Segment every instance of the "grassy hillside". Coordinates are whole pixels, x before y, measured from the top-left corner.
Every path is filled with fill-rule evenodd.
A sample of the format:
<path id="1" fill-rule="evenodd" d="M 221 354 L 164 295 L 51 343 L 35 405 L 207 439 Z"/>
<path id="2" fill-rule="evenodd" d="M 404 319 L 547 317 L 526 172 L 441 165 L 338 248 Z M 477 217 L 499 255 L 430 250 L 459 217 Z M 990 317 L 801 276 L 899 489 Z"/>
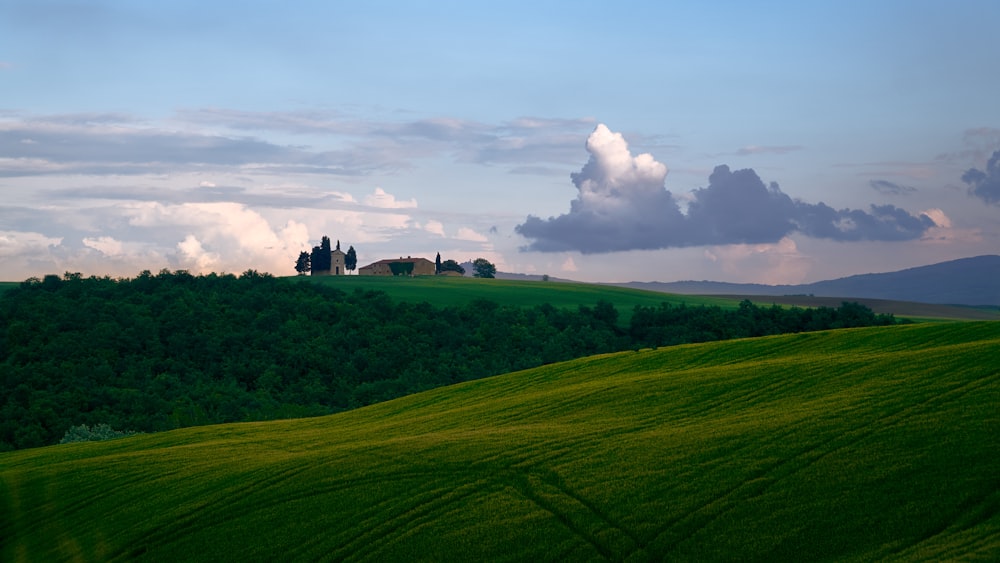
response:
<path id="1" fill-rule="evenodd" d="M 811 333 L 598 356 L 449 387 L 323 418 L 191 428 L 106 442 L 64 445 L 0 454 L 0 561 L 114 560 L 620 560 L 931 560 L 1000 558 L 1000 359 L 1000 323 L 952 323 Z"/>
<path id="2" fill-rule="evenodd" d="M 303 282 L 320 283 L 348 291 L 356 288 L 383 291 L 397 299 L 414 302 L 426 301 L 439 306 L 464 305 L 478 299 L 486 299 L 500 304 L 531 307 L 548 303 L 556 307 L 576 309 L 580 305 L 592 307 L 600 300 L 611 302 L 619 311 L 623 320 L 627 322 L 635 305 L 657 306 L 661 303 L 696 305 L 716 305 L 726 308 L 736 308 L 738 301 L 713 297 L 676 295 L 597 284 L 490 279 L 442 276 L 390 277 L 375 276 L 295 277 Z"/>
<path id="3" fill-rule="evenodd" d="M 701 295 L 679 294 L 605 284 L 593 284 L 570 282 L 555 282 L 422 276 L 412 278 L 372 276 L 324 276 L 320 277 L 294 277 L 300 281 L 318 283 L 346 290 L 358 288 L 383 291 L 395 298 L 411 302 L 426 301 L 440 306 L 465 305 L 477 299 L 487 299 L 498 303 L 520 306 L 533 306 L 548 303 L 558 307 L 574 309 L 582 305 L 592 307 L 600 300 L 610 301 L 618 309 L 622 322 L 628 322 L 635 306 L 657 306 L 662 303 L 715 306 L 733 310 L 744 298 L 761 305 L 777 304 L 787 306 L 836 308 L 844 301 L 860 302 L 880 314 L 892 314 L 898 317 L 919 320 L 1000 320 L 1000 313 L 996 309 L 965 307 L 873 299 L 797 296 L 731 295 Z"/>

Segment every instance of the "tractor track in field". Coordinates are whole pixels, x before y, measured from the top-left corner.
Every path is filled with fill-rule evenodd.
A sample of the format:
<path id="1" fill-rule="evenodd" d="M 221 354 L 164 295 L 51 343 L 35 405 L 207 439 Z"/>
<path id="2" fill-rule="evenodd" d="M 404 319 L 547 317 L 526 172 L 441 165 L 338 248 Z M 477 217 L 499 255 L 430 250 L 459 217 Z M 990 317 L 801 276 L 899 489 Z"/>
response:
<path id="1" fill-rule="evenodd" d="M 926 411 L 931 404 L 948 402 L 960 396 L 990 384 L 993 379 L 1000 378 L 1000 371 L 967 382 L 917 402 L 909 404 L 890 413 L 843 432 L 834 437 L 803 449 L 789 458 L 779 461 L 766 469 L 755 472 L 738 484 L 712 497 L 705 502 L 663 526 L 650 542 L 652 555 L 657 558 L 665 558 L 681 544 L 687 541 L 720 517 L 737 506 L 740 500 L 760 496 L 783 479 L 806 469 L 835 452 L 859 443 L 884 429 L 901 423 L 910 417 Z M 675 537 L 662 539 L 671 530 L 687 522 L 691 523 L 686 530 L 679 530 Z"/>

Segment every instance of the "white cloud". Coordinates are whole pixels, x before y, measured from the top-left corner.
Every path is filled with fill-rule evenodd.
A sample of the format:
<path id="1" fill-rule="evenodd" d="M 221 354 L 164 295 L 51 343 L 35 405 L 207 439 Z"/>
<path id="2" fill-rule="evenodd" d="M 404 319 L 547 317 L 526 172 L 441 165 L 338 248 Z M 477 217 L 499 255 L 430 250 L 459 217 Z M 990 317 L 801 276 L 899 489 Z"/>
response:
<path id="1" fill-rule="evenodd" d="M 566 272 L 577 272 L 578 268 L 574 261 L 572 257 L 567 257 L 560 267 L 561 271 Z"/>
<path id="2" fill-rule="evenodd" d="M 982 232 L 978 229 L 964 229 L 954 228 L 952 221 L 941 209 L 934 208 L 923 211 L 936 225 L 928 230 L 921 239 L 924 244 L 939 245 L 964 244 L 977 244 L 983 242 Z"/>
<path id="3" fill-rule="evenodd" d="M 61 244 L 62 238 L 51 237 L 35 232 L 0 231 L 0 258 L 5 258 L 34 255 L 41 253 L 46 253 L 53 247 Z"/>
<path id="4" fill-rule="evenodd" d="M 587 139 L 586 147 L 593 157 L 580 173 L 574 174 L 573 178 L 580 191 L 580 200 L 584 207 L 596 211 L 609 208 L 616 208 L 629 199 L 628 191 L 635 194 L 644 193 L 658 194 L 663 191 L 664 182 L 668 172 L 667 166 L 655 160 L 651 154 L 645 153 L 633 157 L 623 136 L 619 133 L 612 132 L 603 124 L 599 124 Z"/>
<path id="5" fill-rule="evenodd" d="M 937 227 L 947 228 L 951 228 L 952 224 L 950 218 L 940 209 L 934 208 L 921 212 L 926 216 L 930 217 Z"/>
<path id="6" fill-rule="evenodd" d="M 433 220 L 429 220 L 425 222 L 423 227 L 425 231 L 441 236 L 445 236 L 444 225 L 439 221 Z"/>
<path id="7" fill-rule="evenodd" d="M 463 227 L 457 230 L 456 239 L 474 242 L 487 242 L 489 238 L 467 227 Z"/>
<path id="8" fill-rule="evenodd" d="M 407 201 L 397 201 L 393 195 L 386 192 L 381 188 L 376 188 L 373 194 L 366 196 L 364 200 L 365 204 L 373 207 L 391 209 L 417 208 L 417 203 L 415 199 L 411 199 Z"/>
<path id="9" fill-rule="evenodd" d="M 179 262 L 183 268 L 191 271 L 197 274 L 207 273 L 213 271 L 217 271 L 220 260 L 220 255 L 216 253 L 206 251 L 199 240 L 193 235 L 188 234 L 183 241 L 177 244 Z"/>
<path id="10" fill-rule="evenodd" d="M 102 236 L 100 237 L 92 237 L 82 239 L 82 243 L 86 246 L 94 249 L 108 256 L 117 256 L 123 254 L 123 243 L 109 236 Z"/>
<path id="11" fill-rule="evenodd" d="M 309 233 L 305 225 L 294 220 L 288 220 L 283 228 L 276 230 L 261 214 L 241 204 L 230 202 L 165 205 L 158 202 L 141 202 L 129 206 L 129 222 L 132 226 L 161 229 L 183 229 L 187 231 L 184 241 L 178 244 L 178 260 L 199 272 L 209 270 L 239 272 L 251 268 L 280 274 L 287 271 L 300 250 L 311 247 Z M 205 244 L 211 251 L 205 250 Z"/>

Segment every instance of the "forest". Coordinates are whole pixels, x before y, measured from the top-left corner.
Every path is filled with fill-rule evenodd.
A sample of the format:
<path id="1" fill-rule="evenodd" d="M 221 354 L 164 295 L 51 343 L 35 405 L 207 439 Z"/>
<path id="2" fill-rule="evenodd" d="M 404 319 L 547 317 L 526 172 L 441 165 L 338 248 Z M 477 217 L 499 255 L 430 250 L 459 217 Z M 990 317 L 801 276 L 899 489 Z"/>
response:
<path id="1" fill-rule="evenodd" d="M 29 279 L 0 296 L 0 451 L 54 444 L 81 425 L 115 429 L 121 432 L 153 432 L 194 425 L 323 415 L 382 401 L 436 387 L 600 353 L 715 340 L 848 327 L 895 324 L 893 315 L 877 315 L 858 303 L 815 309 L 760 307 L 746 300 L 733 310 L 710 306 L 636 307 L 628 323 L 620 323 L 617 309 L 607 300 L 573 310 L 548 306 L 520 307 L 479 300 L 457 307 L 395 301 L 382 292 L 358 290 L 349 293 L 322 284 L 300 283 L 251 270 L 240 275 L 224 274 L 192 275 L 188 272 L 163 270 L 156 274 L 144 271 L 134 278 L 86 277 L 71 273 Z"/>

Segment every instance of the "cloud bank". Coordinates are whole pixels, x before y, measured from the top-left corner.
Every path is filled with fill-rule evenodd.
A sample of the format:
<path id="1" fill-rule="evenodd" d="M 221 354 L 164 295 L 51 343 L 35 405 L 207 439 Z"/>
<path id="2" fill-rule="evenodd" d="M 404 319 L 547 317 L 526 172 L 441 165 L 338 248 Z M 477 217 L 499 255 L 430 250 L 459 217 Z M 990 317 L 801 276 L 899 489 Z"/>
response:
<path id="1" fill-rule="evenodd" d="M 970 195 L 978 198 L 989 204 L 996 205 L 1000 205 L 1000 150 L 993 153 L 986 166 L 985 170 L 981 170 L 974 168 L 967 170 L 962 176 L 962 181 L 968 185 Z"/>
<path id="2" fill-rule="evenodd" d="M 532 241 L 521 250 L 545 252 L 575 251 L 593 253 L 711 245 L 775 243 L 795 231 L 810 237 L 847 241 L 896 241 L 917 239 L 936 223 L 926 215 L 915 216 L 892 205 L 872 205 L 869 210 L 835 209 L 822 203 L 812 204 L 793 199 L 782 192 L 776 183 L 766 185 L 752 169 L 732 170 L 726 165 L 717 166 L 709 177 L 708 187 L 691 191 L 686 212 L 682 211 L 680 201 L 664 185 L 668 169 L 649 154 L 632 155 L 623 136 L 599 124 L 585 143 L 590 157 L 580 172 L 570 175 L 580 194 L 571 202 L 569 213 L 545 219 L 530 215 L 514 230 Z"/>
<path id="3" fill-rule="evenodd" d="M 430 118 L 399 122 L 371 119 L 351 119 L 314 112 L 252 112 L 211 109 L 180 111 L 168 126 L 116 113 L 89 113 L 33 116 L 0 113 L 0 178 L 65 175 L 107 176 L 114 175 L 173 174 L 179 172 L 229 172 L 250 175 L 273 174 L 300 174 L 351 177 L 392 173 L 413 168 L 420 159 L 446 157 L 457 162 L 500 165 L 518 173 L 550 173 L 546 164 L 571 162 L 577 158 L 579 133 L 594 127 L 591 120 L 523 118 L 496 125 L 449 118 Z M 288 144 L 269 141 L 276 134 L 302 136 L 308 144 Z"/>

